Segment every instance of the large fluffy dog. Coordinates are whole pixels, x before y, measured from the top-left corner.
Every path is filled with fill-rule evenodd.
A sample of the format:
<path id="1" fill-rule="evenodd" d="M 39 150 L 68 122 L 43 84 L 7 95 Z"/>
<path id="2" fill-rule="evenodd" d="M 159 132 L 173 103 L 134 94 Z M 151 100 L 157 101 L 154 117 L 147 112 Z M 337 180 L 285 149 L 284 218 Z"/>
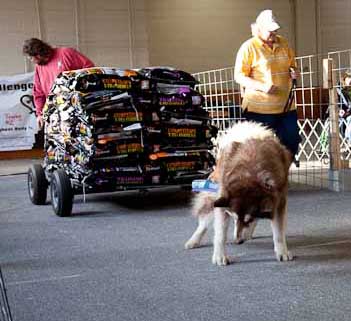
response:
<path id="1" fill-rule="evenodd" d="M 287 203 L 288 173 L 291 162 L 291 155 L 279 141 L 272 131 L 259 124 L 250 122 L 243 122 L 235 125 L 224 135 L 219 139 L 216 166 L 211 178 L 219 184 L 218 193 L 202 192 L 196 195 L 193 204 L 193 214 L 198 217 L 198 226 L 194 233 L 184 246 L 188 249 L 198 247 L 214 216 L 214 248 L 212 260 L 213 264 L 225 265 L 229 262 L 225 251 L 225 247 L 229 217 L 234 215 L 235 221 L 234 239 L 238 244 L 251 237 L 255 227 L 257 219 L 262 218 L 271 219 L 274 247 L 278 261 L 287 261 L 293 259 L 287 248 L 285 233 L 287 217 Z"/>

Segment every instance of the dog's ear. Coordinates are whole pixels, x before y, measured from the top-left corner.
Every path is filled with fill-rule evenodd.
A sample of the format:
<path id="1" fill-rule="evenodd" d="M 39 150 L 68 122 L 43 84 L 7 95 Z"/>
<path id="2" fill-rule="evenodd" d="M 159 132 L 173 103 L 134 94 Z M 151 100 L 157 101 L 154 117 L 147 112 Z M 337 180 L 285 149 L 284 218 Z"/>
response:
<path id="1" fill-rule="evenodd" d="M 264 190 L 269 191 L 274 191 L 277 187 L 276 183 L 273 177 L 272 173 L 271 173 L 267 171 L 262 171 L 258 173 L 257 178 L 260 185 Z"/>
<path id="2" fill-rule="evenodd" d="M 229 205 L 229 199 L 223 196 L 222 196 L 217 199 L 216 199 L 214 203 L 214 207 L 228 207 Z"/>

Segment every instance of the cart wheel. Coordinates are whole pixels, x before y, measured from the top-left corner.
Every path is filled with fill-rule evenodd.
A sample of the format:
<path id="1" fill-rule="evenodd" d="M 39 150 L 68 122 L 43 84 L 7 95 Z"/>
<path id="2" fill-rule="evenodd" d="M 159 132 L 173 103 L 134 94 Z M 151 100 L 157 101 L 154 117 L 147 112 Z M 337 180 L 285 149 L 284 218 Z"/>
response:
<path id="1" fill-rule="evenodd" d="M 42 205 L 46 204 L 48 182 L 46 178 L 44 170 L 40 164 L 34 164 L 29 167 L 27 178 L 27 182 L 29 197 L 32 203 L 36 205 Z"/>
<path id="2" fill-rule="evenodd" d="M 71 216 L 73 203 L 73 195 L 74 197 L 73 191 L 70 180 L 68 176 L 63 169 L 59 169 L 54 171 L 51 179 L 50 186 L 50 190 L 52 206 L 55 214 L 61 217 Z"/>

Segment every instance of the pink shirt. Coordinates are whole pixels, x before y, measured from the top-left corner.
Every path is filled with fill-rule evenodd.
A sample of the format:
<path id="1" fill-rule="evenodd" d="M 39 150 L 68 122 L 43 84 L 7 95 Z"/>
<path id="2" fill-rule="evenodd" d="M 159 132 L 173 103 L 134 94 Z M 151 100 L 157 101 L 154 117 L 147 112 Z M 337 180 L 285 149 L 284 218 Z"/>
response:
<path id="1" fill-rule="evenodd" d="M 85 68 L 94 67 L 93 62 L 76 50 L 72 48 L 54 48 L 54 52 L 52 57 L 50 61 L 45 65 L 35 65 L 34 85 L 33 92 L 34 101 L 36 108 L 36 114 L 41 116 L 44 103 L 45 105 L 46 98 L 58 74 L 64 71 L 79 69 Z"/>

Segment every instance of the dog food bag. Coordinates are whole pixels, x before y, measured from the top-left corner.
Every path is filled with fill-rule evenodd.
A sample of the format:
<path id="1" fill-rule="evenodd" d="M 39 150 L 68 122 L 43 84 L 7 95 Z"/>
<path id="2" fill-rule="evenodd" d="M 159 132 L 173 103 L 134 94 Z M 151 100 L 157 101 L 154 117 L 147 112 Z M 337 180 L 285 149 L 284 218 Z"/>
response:
<path id="1" fill-rule="evenodd" d="M 65 90 L 85 92 L 85 93 L 103 90 L 118 90 L 123 91 L 136 90 L 140 90 L 140 83 L 143 78 L 140 74 L 133 70 L 113 68 L 97 67 L 62 72 L 58 77 L 55 83 Z"/>
<path id="2" fill-rule="evenodd" d="M 150 88 L 157 88 L 157 83 L 165 84 L 188 85 L 193 88 L 198 82 L 192 75 L 184 71 L 175 69 L 171 67 L 148 67 L 137 70 L 138 72 L 146 78 L 150 80 L 151 84 Z"/>
<path id="3" fill-rule="evenodd" d="M 70 177 L 75 179 L 78 184 L 83 182 L 88 188 L 100 191 L 119 189 L 126 187 L 189 182 L 193 179 L 205 178 L 214 162 L 208 151 L 212 146 L 211 140 L 218 134 L 211 125 L 208 113 L 202 106 L 204 102 L 203 96 L 194 89 L 197 82 L 194 77 L 186 72 L 167 67 L 143 68 L 139 70 L 99 67 L 63 72 L 58 76 L 47 99 L 43 112 L 43 119 L 45 123 L 45 148 L 44 169 L 51 171 L 60 168 L 64 169 Z"/>

